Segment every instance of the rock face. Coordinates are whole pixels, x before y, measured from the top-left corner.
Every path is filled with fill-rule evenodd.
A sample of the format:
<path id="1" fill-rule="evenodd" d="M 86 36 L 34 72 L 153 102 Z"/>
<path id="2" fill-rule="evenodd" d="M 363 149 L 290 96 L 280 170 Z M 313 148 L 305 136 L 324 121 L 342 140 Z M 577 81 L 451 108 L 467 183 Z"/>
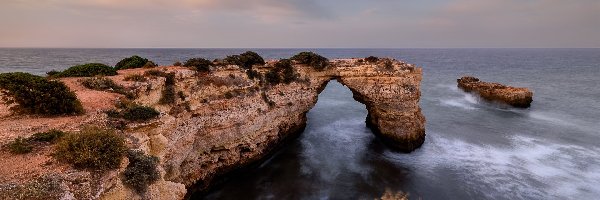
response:
<path id="1" fill-rule="evenodd" d="M 495 101 L 507 104 L 516 107 L 525 108 L 530 107 L 530 105 L 533 100 L 533 92 L 526 88 L 518 88 L 504 85 L 497 83 L 482 82 L 478 78 L 467 76 L 457 79 L 458 87 L 462 89 L 467 92 L 473 92 L 477 93 L 484 99 L 491 101 Z"/>
<path id="2" fill-rule="evenodd" d="M 136 199 L 141 198 L 160 199 L 169 196 L 174 199 L 183 198 L 184 190 L 205 190 L 226 173 L 245 166 L 263 158 L 287 140 L 293 139 L 304 130 L 306 122 L 306 114 L 316 103 L 319 94 L 330 80 L 336 79 L 351 90 L 356 100 L 365 104 L 368 110 L 367 125 L 386 143 L 398 150 L 409 152 L 421 146 L 425 138 L 425 119 L 419 106 L 422 69 L 396 60 L 381 59 L 377 62 L 369 63 L 356 59 L 338 59 L 330 62 L 330 66 L 324 70 L 318 71 L 308 66 L 295 64 L 293 67 L 298 78 L 290 83 L 269 84 L 258 78 L 251 79 L 240 67 L 234 65 L 220 66 L 209 73 L 199 73 L 183 67 L 159 67 L 161 71 L 175 73 L 177 98 L 174 104 L 162 105 L 158 102 L 165 87 L 165 77 L 151 77 L 145 82 L 127 82 L 122 80 L 126 75 L 143 73 L 149 69 L 120 70 L 119 75 L 110 78 L 139 94 L 136 103 L 154 107 L 162 113 L 159 119 L 143 123 L 129 123 L 123 131 L 131 148 L 142 150 L 148 154 L 159 157 L 160 163 L 161 180 L 150 186 L 148 193 L 140 196 L 121 184 L 117 175 L 123 168 L 99 177 L 106 181 L 89 196 L 107 199 L 119 198 Z M 96 124 L 110 124 L 104 112 L 94 112 Z M 263 74 L 273 69 L 274 61 L 262 66 L 254 66 L 255 70 Z M 78 95 L 87 90 L 81 89 L 76 91 Z M 46 126 L 35 130 L 54 128 Z"/>

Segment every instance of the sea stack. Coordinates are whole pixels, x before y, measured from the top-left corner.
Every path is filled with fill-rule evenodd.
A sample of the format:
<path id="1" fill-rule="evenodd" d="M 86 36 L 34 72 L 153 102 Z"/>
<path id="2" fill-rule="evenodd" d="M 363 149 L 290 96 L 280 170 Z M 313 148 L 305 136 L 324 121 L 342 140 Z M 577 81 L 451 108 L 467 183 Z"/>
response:
<path id="1" fill-rule="evenodd" d="M 458 87 L 467 92 L 473 92 L 478 94 L 485 100 L 503 103 L 514 107 L 523 108 L 529 108 L 533 98 L 533 92 L 526 88 L 521 88 L 503 85 L 498 83 L 482 82 L 478 78 L 469 76 L 465 76 L 457 80 Z"/>

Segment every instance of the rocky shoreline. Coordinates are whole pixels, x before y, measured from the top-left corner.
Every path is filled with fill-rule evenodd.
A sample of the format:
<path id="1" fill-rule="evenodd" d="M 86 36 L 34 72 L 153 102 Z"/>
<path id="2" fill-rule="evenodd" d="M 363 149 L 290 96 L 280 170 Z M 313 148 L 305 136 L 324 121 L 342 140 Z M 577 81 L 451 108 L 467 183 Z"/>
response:
<path id="1" fill-rule="evenodd" d="M 86 172 L 78 181 L 85 183 L 87 189 L 75 191 L 75 187 L 63 187 L 64 193 L 79 199 L 181 199 L 189 196 L 189 191 L 204 191 L 228 173 L 260 161 L 280 146 L 297 137 L 302 131 L 306 122 L 306 114 L 316 103 L 319 94 L 330 80 L 335 79 L 352 90 L 356 100 L 366 105 L 368 110 L 367 125 L 387 144 L 400 151 L 409 152 L 421 146 L 425 138 L 425 119 L 419 106 L 420 92 L 421 68 L 395 60 L 383 59 L 373 62 L 367 62 L 362 59 L 339 59 L 330 61 L 327 68 L 320 70 L 301 64 L 294 64 L 297 81 L 269 85 L 251 77 L 237 65 L 222 66 L 207 73 L 200 73 L 185 67 L 175 66 L 119 70 L 117 75 L 108 78 L 136 93 L 135 103 L 151 106 L 162 113 L 158 118 L 147 122 L 127 123 L 122 131 L 130 148 L 140 150 L 159 159 L 160 180 L 151 185 L 146 193 L 140 195 L 123 185 L 119 179 L 119 175 L 128 163 L 123 163 L 120 168 L 106 173 Z M 104 127 L 114 126 L 115 121 L 107 117 L 104 111 L 124 96 L 115 93 L 94 91 L 81 87 L 78 78 L 63 78 L 62 81 L 72 88 L 81 100 L 86 112 L 85 116 L 63 117 L 57 119 L 29 116 L 2 117 L 0 121 L 2 136 L 2 144 L 19 136 L 26 136 L 33 131 L 43 131 L 56 128 L 77 131 L 84 124 L 92 124 Z M 12 169 L 4 169 L 2 183 L 17 182 L 26 182 L 35 176 L 18 178 L 9 174 L 31 174 L 38 176 L 64 171 L 76 173 L 82 171 L 52 161 L 48 152 L 28 156 L 31 160 L 41 159 L 48 164 L 25 172 L 17 162 Z M 151 70 L 174 74 L 174 85 L 167 86 L 165 77 L 150 76 L 142 82 L 124 80 L 126 76 L 144 74 Z M 169 86 L 177 95 L 173 103 L 166 104 L 160 103 L 161 95 Z M 271 61 L 261 66 L 254 66 L 254 70 L 264 74 L 273 69 L 276 61 Z M 0 161 L 7 162 L 15 157 L 3 152 Z M 32 126 L 22 127 L 16 121 L 27 121 Z M 68 176 L 61 180 L 63 185 L 70 185 Z"/>

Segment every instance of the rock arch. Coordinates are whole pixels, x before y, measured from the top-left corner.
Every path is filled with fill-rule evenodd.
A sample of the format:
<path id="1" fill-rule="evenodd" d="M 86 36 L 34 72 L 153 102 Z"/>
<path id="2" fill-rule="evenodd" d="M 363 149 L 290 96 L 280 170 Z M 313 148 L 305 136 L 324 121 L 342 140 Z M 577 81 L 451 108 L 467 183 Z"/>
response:
<path id="1" fill-rule="evenodd" d="M 188 189 L 205 190 L 220 176 L 264 158 L 278 146 L 302 133 L 307 121 L 306 114 L 317 102 L 318 96 L 330 80 L 335 79 L 352 91 L 354 99 L 366 105 L 368 112 L 366 123 L 378 137 L 390 146 L 401 151 L 410 152 L 422 145 L 425 138 L 425 119 L 419 106 L 422 69 L 413 65 L 394 60 L 382 59 L 375 63 L 369 63 L 355 59 L 338 59 L 330 62 L 330 66 L 320 72 L 309 66 L 299 65 L 293 66 L 299 76 L 298 80 L 289 84 L 264 85 L 255 79 L 249 79 L 245 72 L 236 66 L 221 67 L 207 75 L 198 76 L 195 72 L 175 67 L 166 70 L 176 72 L 176 90 L 184 93 L 185 98 L 174 105 L 158 105 L 158 100 L 163 86 L 160 80 L 149 81 L 149 89 L 138 101 L 147 105 L 154 105 L 163 113 L 170 113 L 160 118 L 160 124 L 154 124 L 152 128 L 139 129 L 140 148 L 160 157 L 166 181 L 184 184 Z M 272 63 L 262 66 L 255 66 L 254 69 L 264 73 L 272 69 Z"/>

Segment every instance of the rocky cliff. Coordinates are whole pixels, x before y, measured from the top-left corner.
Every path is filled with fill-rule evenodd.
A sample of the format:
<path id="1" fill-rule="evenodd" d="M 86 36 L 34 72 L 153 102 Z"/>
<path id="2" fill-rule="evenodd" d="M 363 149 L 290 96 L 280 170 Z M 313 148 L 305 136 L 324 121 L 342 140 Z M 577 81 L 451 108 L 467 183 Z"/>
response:
<path id="1" fill-rule="evenodd" d="M 66 194 L 80 198 L 125 199 L 147 198 L 154 199 L 181 199 L 189 189 L 203 190 L 209 187 L 219 176 L 252 163 L 262 158 L 287 140 L 292 139 L 303 131 L 306 121 L 306 113 L 316 104 L 318 95 L 330 80 L 335 79 L 350 88 L 356 100 L 365 104 L 368 110 L 367 124 L 386 143 L 398 150 L 409 152 L 421 146 L 425 137 L 425 120 L 419 108 L 421 68 L 395 60 L 382 59 L 371 63 L 356 59 L 338 59 L 330 62 L 330 66 L 323 70 L 316 70 L 308 66 L 295 64 L 297 79 L 289 83 L 269 84 L 256 78 L 251 80 L 245 71 L 234 65 L 222 66 L 208 73 L 201 73 L 182 67 L 163 67 L 155 68 L 166 73 L 175 72 L 175 89 L 177 97 L 174 103 L 164 105 L 158 102 L 165 87 L 165 77 L 154 76 L 143 82 L 123 81 L 125 75 L 142 74 L 150 69 L 119 70 L 119 75 L 109 78 L 138 94 L 135 103 L 152 106 L 162 113 L 158 119 L 142 123 L 128 123 L 123 130 L 130 148 L 139 149 L 160 159 L 159 169 L 162 178 L 151 186 L 145 194 L 139 195 L 123 185 L 118 178 L 126 163 L 120 169 L 105 173 L 82 172 L 52 161 L 48 156 L 49 151 L 30 156 L 30 160 L 42 159 L 27 172 L 19 169 L 24 166 L 17 163 L 14 167 L 0 172 L 6 176 L 1 182 L 15 181 L 23 183 L 32 178 L 9 174 L 35 174 L 39 176 L 50 174 L 63 174 L 59 179 Z M 56 128 L 75 131 L 84 124 L 96 124 L 104 127 L 114 124 L 102 110 L 111 108 L 119 98 L 118 94 L 93 91 L 80 87 L 76 79 L 63 79 L 75 91 L 88 111 L 85 116 L 67 117 L 56 119 L 29 117 L 4 117 L 0 122 L 3 140 L 13 139 L 18 135 L 25 136 L 34 130 L 45 130 Z M 274 61 L 262 66 L 254 66 L 255 70 L 264 74 L 273 68 Z M 3 153 L 0 157 L 3 163 L 15 157 Z M 27 121 L 30 126 L 25 127 L 15 121 Z M 86 192 L 75 191 L 84 187 Z M 78 181 L 71 181 L 75 177 L 79 177 Z"/>
<path id="2" fill-rule="evenodd" d="M 533 100 L 533 92 L 526 88 L 520 88 L 508 86 L 497 83 L 482 82 L 478 78 L 467 76 L 457 79 L 458 87 L 462 89 L 467 92 L 472 92 L 476 93 L 481 96 L 485 100 L 498 102 L 510 105 L 516 107 L 525 108 L 530 107 L 530 105 Z"/>

